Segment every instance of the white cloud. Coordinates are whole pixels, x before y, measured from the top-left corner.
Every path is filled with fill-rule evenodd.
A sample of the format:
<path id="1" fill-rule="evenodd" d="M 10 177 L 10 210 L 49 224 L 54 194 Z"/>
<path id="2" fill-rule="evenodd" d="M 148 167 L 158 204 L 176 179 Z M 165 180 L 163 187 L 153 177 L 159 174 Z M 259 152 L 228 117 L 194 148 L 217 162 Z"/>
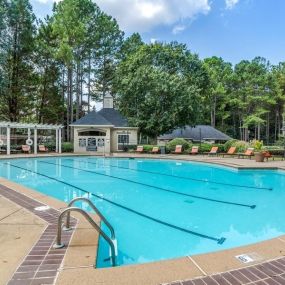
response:
<path id="1" fill-rule="evenodd" d="M 157 41 L 157 39 L 155 38 L 151 38 L 150 41 L 151 44 L 155 44 Z"/>
<path id="2" fill-rule="evenodd" d="M 225 0 L 226 8 L 227 9 L 232 9 L 238 4 L 239 0 Z"/>
<path id="3" fill-rule="evenodd" d="M 144 32 L 149 31 L 153 28 L 160 25 L 173 25 L 188 19 L 192 20 L 199 14 L 207 14 L 210 10 L 210 0 L 94 0 L 102 10 L 116 18 L 121 28 L 126 31 L 131 32 Z M 33 0 L 43 3 L 54 2 L 58 2 L 61 0 Z M 237 0 L 225 0 L 228 1 L 239 1 Z M 179 32 L 177 29 L 174 31 Z"/>
<path id="4" fill-rule="evenodd" d="M 146 32 L 159 25 L 172 25 L 180 21 L 188 19 L 192 19 L 199 14 L 207 14 L 211 8 L 208 0 L 97 0 L 96 2 L 101 8 L 103 10 L 117 19 L 122 29 L 129 32 Z"/>
<path id="5" fill-rule="evenodd" d="M 172 32 L 174 35 L 178 34 L 182 32 L 186 29 L 186 26 L 184 25 L 175 25 L 172 30 Z"/>

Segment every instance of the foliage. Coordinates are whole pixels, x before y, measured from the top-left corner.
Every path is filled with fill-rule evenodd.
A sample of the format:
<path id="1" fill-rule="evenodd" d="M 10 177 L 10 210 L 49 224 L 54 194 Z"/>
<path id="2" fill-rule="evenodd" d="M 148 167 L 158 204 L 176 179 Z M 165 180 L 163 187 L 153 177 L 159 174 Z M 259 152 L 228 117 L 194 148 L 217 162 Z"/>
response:
<path id="1" fill-rule="evenodd" d="M 222 128 L 225 121 L 230 115 L 228 108 L 229 101 L 228 101 L 226 96 L 228 92 L 228 86 L 233 72 L 231 64 L 226 62 L 222 58 L 215 57 L 206 58 L 203 63 L 209 75 L 210 79 L 209 85 L 204 99 L 207 107 L 206 111 L 210 113 L 211 121 L 211 126 L 215 127 L 217 123 L 222 124 Z"/>
<path id="2" fill-rule="evenodd" d="M 217 146 L 219 148 L 218 151 L 219 152 L 223 152 L 225 151 L 225 147 L 224 144 L 216 144 L 204 143 L 200 144 L 202 145 L 198 144 L 194 144 L 194 145 L 199 146 L 199 153 L 205 153 L 210 151 L 213 146 Z"/>
<path id="3" fill-rule="evenodd" d="M 62 145 L 62 152 L 72 152 L 74 151 L 73 147 L 73 143 L 67 142 L 63 142 Z"/>
<path id="4" fill-rule="evenodd" d="M 230 147 L 235 146 L 233 145 L 239 141 L 235 139 L 234 139 L 227 141 L 224 145 L 224 149 L 226 153 L 230 148 Z"/>
<path id="5" fill-rule="evenodd" d="M 199 99 L 207 85 L 207 76 L 206 72 L 197 56 L 191 53 L 187 49 L 185 45 L 175 43 L 167 44 L 158 43 L 151 45 L 143 45 L 134 52 L 126 59 L 121 62 L 118 67 L 116 83 L 117 98 L 121 112 L 127 117 L 131 123 L 139 127 L 142 132 L 152 137 L 162 134 L 176 127 L 197 122 L 201 108 Z"/>
<path id="6" fill-rule="evenodd" d="M 250 145 L 255 149 L 253 150 L 260 151 L 263 147 L 263 141 L 256 140 L 252 140 L 250 143 Z"/>
<path id="7" fill-rule="evenodd" d="M 285 145 L 285 137 L 284 136 L 280 136 L 278 140 L 274 143 L 275 146 L 282 147 Z"/>
<path id="8" fill-rule="evenodd" d="M 184 139 L 178 138 L 176 138 L 172 140 L 166 144 L 166 148 L 168 152 L 170 152 L 175 151 L 176 145 L 182 145 L 183 151 L 186 151 L 193 145 Z"/>
<path id="9" fill-rule="evenodd" d="M 244 141 L 237 141 L 231 146 L 235 146 L 237 150 L 237 152 L 243 152 L 248 148 L 250 147 L 249 143 Z"/>

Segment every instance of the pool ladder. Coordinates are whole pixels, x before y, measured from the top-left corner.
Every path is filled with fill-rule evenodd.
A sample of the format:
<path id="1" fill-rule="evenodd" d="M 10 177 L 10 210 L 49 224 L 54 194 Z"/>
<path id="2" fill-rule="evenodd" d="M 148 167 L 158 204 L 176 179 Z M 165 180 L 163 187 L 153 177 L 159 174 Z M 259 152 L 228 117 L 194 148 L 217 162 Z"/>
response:
<path id="1" fill-rule="evenodd" d="M 65 246 L 61 241 L 62 230 L 66 231 L 73 230 L 70 226 L 70 212 L 78 212 L 84 216 L 87 220 L 93 227 L 106 241 L 110 247 L 110 253 L 112 266 L 116 266 L 117 246 L 114 229 L 108 221 L 93 203 L 87 198 L 83 197 L 79 197 L 70 201 L 67 208 L 62 211 L 58 218 L 57 231 L 57 235 L 56 242 L 53 247 L 56 249 L 59 249 Z M 87 203 L 95 212 L 105 224 L 109 229 L 111 234 L 111 238 L 106 234 L 88 213 L 82 209 L 77 207 L 73 207 L 73 204 L 78 201 L 82 201 Z M 64 227 L 62 228 L 63 219 L 66 214 L 66 222 Z"/>

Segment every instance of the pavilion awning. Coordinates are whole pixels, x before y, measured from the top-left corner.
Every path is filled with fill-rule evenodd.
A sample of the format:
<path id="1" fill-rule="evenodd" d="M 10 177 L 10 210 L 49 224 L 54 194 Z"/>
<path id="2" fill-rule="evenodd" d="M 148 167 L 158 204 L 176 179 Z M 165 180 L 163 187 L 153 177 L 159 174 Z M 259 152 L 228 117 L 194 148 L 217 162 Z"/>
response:
<path id="1" fill-rule="evenodd" d="M 13 128 L 32 129 L 37 129 L 52 130 L 56 130 L 61 129 L 65 126 L 61 125 L 45 124 L 22 123 L 12 122 L 10 122 L 0 121 L 0 129 L 1 127 L 6 128 L 8 127 Z"/>

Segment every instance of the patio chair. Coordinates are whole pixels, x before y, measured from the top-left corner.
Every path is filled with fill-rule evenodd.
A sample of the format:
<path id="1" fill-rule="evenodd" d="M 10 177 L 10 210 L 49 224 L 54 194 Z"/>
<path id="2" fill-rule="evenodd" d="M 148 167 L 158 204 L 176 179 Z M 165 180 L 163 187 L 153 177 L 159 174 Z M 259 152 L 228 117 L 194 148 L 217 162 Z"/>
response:
<path id="1" fill-rule="evenodd" d="M 190 153 L 188 154 L 193 155 L 197 155 L 199 151 L 199 146 L 193 146 Z"/>
<path id="2" fill-rule="evenodd" d="M 238 153 L 238 158 L 239 158 L 243 157 L 241 158 L 249 157 L 251 159 L 252 156 L 254 156 L 254 148 L 249 148 L 243 153 Z"/>
<path id="3" fill-rule="evenodd" d="M 29 154 L 31 151 L 31 147 L 28 145 L 22 145 L 22 152 L 27 153 Z"/>
<path id="4" fill-rule="evenodd" d="M 268 160 L 269 158 L 273 158 L 274 161 L 274 156 L 272 156 L 272 154 L 268 151 L 264 151 L 262 152 L 264 157 L 268 162 Z"/>
<path id="5" fill-rule="evenodd" d="M 155 148 L 154 146 L 151 152 L 153 154 L 158 154 L 159 152 L 159 147 L 155 146 Z"/>
<path id="6" fill-rule="evenodd" d="M 48 152 L 48 148 L 47 147 L 43 145 L 39 145 L 38 148 L 39 148 L 39 152 Z"/>
<path id="7" fill-rule="evenodd" d="M 137 146 L 137 149 L 134 151 L 138 153 L 143 153 L 144 151 L 144 150 L 143 146 Z"/>
<path id="8" fill-rule="evenodd" d="M 181 145 L 176 145 L 175 151 L 171 153 L 176 154 L 182 154 L 183 148 L 183 146 Z"/>
<path id="9" fill-rule="evenodd" d="M 224 157 L 226 155 L 232 156 L 236 155 L 236 149 L 238 148 L 234 147 L 230 147 L 226 153 L 222 153 L 220 154 Z"/>
<path id="10" fill-rule="evenodd" d="M 215 146 L 213 146 L 210 151 L 211 152 L 207 152 L 205 153 L 209 155 L 207 156 L 217 155 L 218 153 L 219 147 Z"/>

